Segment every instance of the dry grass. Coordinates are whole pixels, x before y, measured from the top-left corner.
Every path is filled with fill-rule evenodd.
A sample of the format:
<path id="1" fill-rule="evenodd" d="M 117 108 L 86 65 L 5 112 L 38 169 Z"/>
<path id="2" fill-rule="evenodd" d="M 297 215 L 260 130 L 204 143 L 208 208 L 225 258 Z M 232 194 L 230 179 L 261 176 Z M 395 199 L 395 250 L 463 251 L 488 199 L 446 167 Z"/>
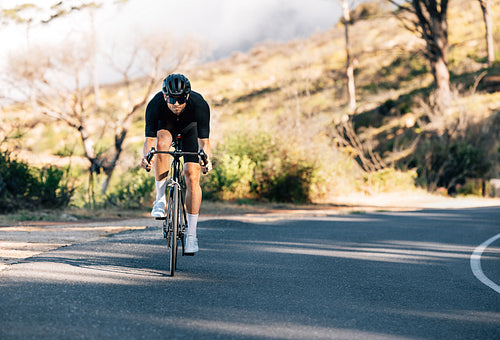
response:
<path id="1" fill-rule="evenodd" d="M 264 130 L 280 136 L 284 143 L 297 144 L 315 154 L 329 151 L 328 159 L 334 162 L 344 156 L 334 149 L 330 132 L 332 122 L 347 113 L 344 73 L 345 56 L 342 25 L 337 25 L 328 31 L 315 34 L 308 39 L 300 39 L 286 43 L 274 44 L 268 43 L 257 46 L 248 53 L 237 53 L 226 59 L 181 70 L 191 78 L 194 89 L 202 93 L 212 106 L 212 138 L 215 147 L 224 140 L 224 136 L 236 126 Z M 356 81 L 358 92 L 358 112 L 363 113 L 377 108 L 388 100 L 395 100 L 429 86 L 433 79 L 425 69 L 427 63 L 419 52 L 423 45 L 422 41 L 403 29 L 397 19 L 387 13 L 365 20 L 359 20 L 350 28 L 353 54 L 357 60 Z M 450 3 L 449 18 L 451 50 L 451 70 L 456 74 L 474 72 L 485 65 L 477 61 L 485 56 L 482 17 L 479 6 L 475 1 L 455 1 Z M 25 137 L 6 144 L 41 155 L 55 154 L 69 146 L 77 156 L 82 153 L 77 139 L 62 125 L 44 122 L 38 128 L 26 133 Z M 473 73 L 464 82 L 456 106 L 460 112 L 483 120 L 499 110 L 500 94 L 468 93 L 475 77 Z M 408 119 L 415 121 L 422 115 L 415 105 L 406 116 L 397 114 L 382 118 L 377 127 L 369 127 L 364 130 L 363 139 L 373 139 L 374 146 L 393 141 L 406 129 L 414 129 L 414 125 L 408 125 Z M 123 171 L 134 164 L 142 143 L 143 127 L 142 114 L 138 114 L 129 135 L 119 168 Z M 111 119 L 123 94 L 118 85 L 103 90 L 103 99 L 109 103 L 109 110 L 98 115 L 92 123 L 92 131 L 98 134 L 106 120 Z M 352 170 L 345 161 L 346 169 L 336 169 L 334 182 L 324 184 L 340 194 L 360 189 L 353 183 Z M 20 120 L 19 106 L 2 112 L 2 124 L 8 124 Z M 493 0 L 492 5 L 494 23 L 500 16 L 500 0 Z M 113 141 L 104 135 L 101 140 L 103 152 Z M 496 25 L 496 46 L 500 45 L 500 34 Z M 39 161 L 54 162 L 47 156 Z M 22 157 L 30 153 L 19 152 Z M 28 113 L 22 116 L 32 119 Z"/>

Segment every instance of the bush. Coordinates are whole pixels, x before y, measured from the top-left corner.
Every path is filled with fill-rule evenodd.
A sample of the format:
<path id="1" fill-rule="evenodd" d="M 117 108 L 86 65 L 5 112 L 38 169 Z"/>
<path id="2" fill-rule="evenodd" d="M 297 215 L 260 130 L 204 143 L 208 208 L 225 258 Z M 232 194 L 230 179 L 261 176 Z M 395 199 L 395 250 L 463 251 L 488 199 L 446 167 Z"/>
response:
<path id="1" fill-rule="evenodd" d="M 69 170 L 64 170 L 50 166 L 37 171 L 38 179 L 37 177 L 38 184 L 36 187 L 37 191 L 31 194 L 31 196 L 38 197 L 39 203 L 41 206 L 49 208 L 56 208 L 68 206 L 74 191 L 73 187 L 68 185 L 67 174 Z"/>
<path id="2" fill-rule="evenodd" d="M 129 209 L 130 208 L 140 208 L 146 206 L 151 206 L 154 200 L 155 188 L 155 177 L 139 167 L 137 167 L 130 170 L 124 175 L 120 179 L 117 185 L 113 187 L 112 191 L 106 195 L 106 204 Z"/>
<path id="3" fill-rule="evenodd" d="M 269 134 L 262 132 L 251 135 L 247 133 L 230 133 L 226 139 L 214 153 L 219 156 L 214 158 L 214 169 L 211 175 L 203 179 L 203 186 L 204 196 L 209 199 L 229 200 L 246 199 L 251 199 L 281 202 L 311 202 L 311 187 L 317 181 L 314 177 L 316 168 L 313 163 L 307 160 L 304 156 L 297 154 L 297 150 L 288 150 L 289 146 L 283 143 L 277 143 Z"/>
<path id="4" fill-rule="evenodd" d="M 244 198 L 249 198 L 251 195 L 251 185 L 254 175 L 256 163 L 246 155 L 241 156 L 237 155 L 224 154 L 220 159 L 216 158 L 214 160 L 215 169 L 211 177 L 210 181 L 205 184 L 205 197 L 209 199 L 224 200 L 232 200 Z"/>
<path id="5" fill-rule="evenodd" d="M 64 170 L 51 166 L 43 168 L 38 168 L 32 167 L 21 161 L 12 158 L 8 152 L 2 152 L 0 155 L 0 212 L 6 212 L 13 211 L 24 208 L 28 209 L 41 208 L 55 208 L 66 207 L 69 203 L 75 189 L 69 185 L 67 176 L 69 169 Z"/>
<path id="6" fill-rule="evenodd" d="M 313 181 L 315 168 L 306 162 L 302 163 L 291 163 L 287 161 L 279 171 L 272 171 L 263 173 L 263 179 L 260 186 L 260 197 L 273 201 L 281 202 L 306 203 L 311 201 L 311 188 Z"/>
<path id="7" fill-rule="evenodd" d="M 457 192 L 457 185 L 463 185 L 467 178 L 483 178 L 489 170 L 491 166 L 487 156 L 483 150 L 469 144 L 465 141 L 459 140 L 452 141 L 448 143 L 441 138 L 433 137 L 426 140 L 420 147 L 414 160 L 417 167 L 418 183 L 432 191 L 436 191 L 438 187 L 443 187 L 452 195 Z"/>
<path id="8" fill-rule="evenodd" d="M 401 191 L 410 190 L 415 188 L 415 182 L 417 175 L 415 171 L 411 171 L 405 172 L 399 171 L 393 168 L 388 168 L 377 171 L 363 174 L 363 179 L 369 190 L 374 192 L 378 192 Z"/>

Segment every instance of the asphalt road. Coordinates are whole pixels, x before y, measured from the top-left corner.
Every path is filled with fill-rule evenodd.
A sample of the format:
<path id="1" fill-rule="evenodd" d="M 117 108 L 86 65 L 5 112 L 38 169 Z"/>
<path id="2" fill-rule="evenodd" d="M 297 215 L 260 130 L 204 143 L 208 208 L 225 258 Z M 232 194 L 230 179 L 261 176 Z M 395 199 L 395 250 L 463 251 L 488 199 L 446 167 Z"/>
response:
<path id="1" fill-rule="evenodd" d="M 264 217 L 256 220 L 214 219 L 202 221 L 199 226 L 200 253 L 193 257 L 180 257 L 175 278 L 169 277 L 167 252 L 159 227 L 122 233 L 97 241 L 58 249 L 24 261 L 0 272 L 0 339 L 395 339 L 500 339 L 500 295 L 493 284 L 500 285 L 500 240 L 493 241 L 477 255 L 482 273 L 493 286 L 488 286 L 478 279 L 471 269 L 471 255 L 478 246 L 500 233 L 500 207 L 459 210 L 432 210 L 297 218 L 293 219 Z"/>

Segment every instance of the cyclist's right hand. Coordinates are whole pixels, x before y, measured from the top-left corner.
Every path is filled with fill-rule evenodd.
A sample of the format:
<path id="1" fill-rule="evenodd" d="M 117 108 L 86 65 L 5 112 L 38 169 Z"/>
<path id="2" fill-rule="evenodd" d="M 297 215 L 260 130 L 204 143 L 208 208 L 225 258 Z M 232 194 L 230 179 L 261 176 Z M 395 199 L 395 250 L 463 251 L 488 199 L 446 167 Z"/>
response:
<path id="1" fill-rule="evenodd" d="M 154 162 L 154 153 L 155 151 L 154 146 L 148 153 L 141 161 L 141 167 L 145 169 L 145 170 L 149 172 L 151 169 L 152 165 Z"/>
<path id="2" fill-rule="evenodd" d="M 150 171 L 152 166 L 153 160 L 150 162 L 147 161 L 146 157 L 145 157 L 143 158 L 142 159 L 140 165 L 142 168 L 149 172 Z"/>

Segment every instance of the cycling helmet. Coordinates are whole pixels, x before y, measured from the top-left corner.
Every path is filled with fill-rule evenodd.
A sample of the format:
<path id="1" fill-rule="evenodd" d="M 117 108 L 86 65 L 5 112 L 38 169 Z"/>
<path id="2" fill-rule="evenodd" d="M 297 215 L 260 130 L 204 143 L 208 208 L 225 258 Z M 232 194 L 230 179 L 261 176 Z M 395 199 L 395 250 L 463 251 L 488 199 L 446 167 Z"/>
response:
<path id="1" fill-rule="evenodd" d="M 165 95 L 170 96 L 185 96 L 191 92 L 191 86 L 189 80 L 185 76 L 181 74 L 171 74 L 164 79 L 162 87 L 162 91 Z"/>

